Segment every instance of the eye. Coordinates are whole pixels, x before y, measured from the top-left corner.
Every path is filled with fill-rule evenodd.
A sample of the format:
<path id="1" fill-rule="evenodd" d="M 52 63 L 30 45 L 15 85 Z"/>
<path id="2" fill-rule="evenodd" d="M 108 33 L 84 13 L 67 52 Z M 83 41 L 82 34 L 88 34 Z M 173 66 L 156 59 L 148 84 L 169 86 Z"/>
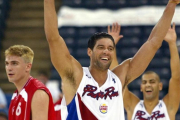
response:
<path id="1" fill-rule="evenodd" d="M 7 62 L 5 62 L 5 66 L 6 66 L 10 63 Z"/>
<path id="2" fill-rule="evenodd" d="M 105 48 L 103 46 L 99 46 L 98 49 L 100 49 L 100 50 Z"/>
<path id="3" fill-rule="evenodd" d="M 146 84 L 146 81 L 142 81 L 142 84 Z"/>
<path id="4" fill-rule="evenodd" d="M 12 65 L 18 65 L 18 63 L 16 62 L 12 62 Z"/>
<path id="5" fill-rule="evenodd" d="M 155 83 L 155 81 L 150 81 L 150 83 Z"/>
<path id="6" fill-rule="evenodd" d="M 113 51 L 115 49 L 111 47 L 107 49 L 110 51 Z"/>

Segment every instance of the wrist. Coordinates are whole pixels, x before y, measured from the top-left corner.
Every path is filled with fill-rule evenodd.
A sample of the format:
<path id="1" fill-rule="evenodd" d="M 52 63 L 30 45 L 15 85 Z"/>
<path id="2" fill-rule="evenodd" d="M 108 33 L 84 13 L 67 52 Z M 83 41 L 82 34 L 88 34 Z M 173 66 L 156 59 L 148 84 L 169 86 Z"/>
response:
<path id="1" fill-rule="evenodd" d="M 168 42 L 169 46 L 176 46 L 176 41 L 172 42 Z"/>
<path id="2" fill-rule="evenodd" d="M 178 4 L 180 3 L 180 0 L 177 1 L 173 0 L 169 0 L 169 3 L 173 3 Z"/>

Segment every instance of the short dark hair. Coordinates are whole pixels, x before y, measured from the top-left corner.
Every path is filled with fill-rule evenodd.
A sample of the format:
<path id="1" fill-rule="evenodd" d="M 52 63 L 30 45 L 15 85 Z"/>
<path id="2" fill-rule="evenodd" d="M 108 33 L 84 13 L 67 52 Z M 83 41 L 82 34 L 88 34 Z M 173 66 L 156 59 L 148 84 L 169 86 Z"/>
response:
<path id="1" fill-rule="evenodd" d="M 160 78 L 160 77 L 156 72 L 152 71 L 147 71 L 142 75 L 141 80 L 143 76 L 143 75 L 148 74 L 155 74 L 159 82 L 161 81 Z"/>
<path id="2" fill-rule="evenodd" d="M 102 38 L 109 38 L 111 41 L 112 39 L 112 41 L 115 47 L 115 43 L 113 37 L 107 33 L 103 32 L 99 33 L 95 33 L 93 36 L 92 35 L 88 42 L 88 49 L 89 47 L 92 51 L 97 41 Z"/>

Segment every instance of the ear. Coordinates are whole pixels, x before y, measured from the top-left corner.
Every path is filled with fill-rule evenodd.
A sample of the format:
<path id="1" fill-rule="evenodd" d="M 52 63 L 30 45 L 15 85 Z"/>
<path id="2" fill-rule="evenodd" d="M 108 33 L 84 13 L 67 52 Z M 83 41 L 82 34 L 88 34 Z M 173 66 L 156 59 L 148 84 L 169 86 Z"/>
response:
<path id="1" fill-rule="evenodd" d="M 142 85 L 140 85 L 140 90 L 142 93 Z"/>
<path id="2" fill-rule="evenodd" d="M 31 63 L 27 63 L 26 70 L 28 72 L 30 72 L 32 67 L 32 64 Z"/>
<path id="3" fill-rule="evenodd" d="M 159 90 L 161 91 L 163 89 L 163 85 L 161 81 L 159 84 Z"/>
<path id="4" fill-rule="evenodd" d="M 90 57 L 92 53 L 92 51 L 89 47 L 87 50 L 88 57 L 89 56 Z"/>

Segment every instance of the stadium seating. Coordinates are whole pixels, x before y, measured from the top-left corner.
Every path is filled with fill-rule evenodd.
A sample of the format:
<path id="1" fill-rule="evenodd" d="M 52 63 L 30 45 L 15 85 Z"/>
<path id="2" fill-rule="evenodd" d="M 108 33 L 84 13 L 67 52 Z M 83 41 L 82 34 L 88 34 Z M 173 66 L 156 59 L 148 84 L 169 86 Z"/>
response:
<path id="1" fill-rule="evenodd" d="M 2 47 L 1 43 L 4 36 L 4 32 L 6 25 L 6 18 L 8 17 L 8 13 L 10 8 L 10 0 L 0 0 L 0 51 L 1 49 L 1 45 Z"/>

